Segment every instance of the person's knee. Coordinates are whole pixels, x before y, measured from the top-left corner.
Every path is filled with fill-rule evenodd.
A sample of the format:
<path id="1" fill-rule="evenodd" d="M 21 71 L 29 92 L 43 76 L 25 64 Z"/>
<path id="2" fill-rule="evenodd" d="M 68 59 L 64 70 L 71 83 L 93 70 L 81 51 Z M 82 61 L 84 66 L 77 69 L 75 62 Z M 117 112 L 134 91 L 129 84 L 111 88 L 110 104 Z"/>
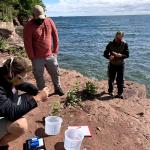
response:
<path id="1" fill-rule="evenodd" d="M 116 81 L 118 85 L 122 85 L 123 83 L 123 79 L 121 78 L 117 78 Z"/>
<path id="2" fill-rule="evenodd" d="M 28 124 L 26 119 L 24 118 L 22 118 L 18 120 L 11 124 L 8 128 L 8 133 L 20 136 L 21 135 L 25 133 L 28 129 Z"/>

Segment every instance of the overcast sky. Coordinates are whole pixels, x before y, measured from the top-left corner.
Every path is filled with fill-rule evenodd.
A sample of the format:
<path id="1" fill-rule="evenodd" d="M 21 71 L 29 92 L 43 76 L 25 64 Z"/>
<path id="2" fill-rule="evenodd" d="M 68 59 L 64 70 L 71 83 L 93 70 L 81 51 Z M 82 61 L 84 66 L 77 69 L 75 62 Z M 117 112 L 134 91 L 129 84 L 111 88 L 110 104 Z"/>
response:
<path id="1" fill-rule="evenodd" d="M 150 14 L 150 0 L 43 0 L 44 3 L 46 7 L 46 15 L 49 16 L 91 16 L 116 15 L 131 15 L 140 14 L 138 15 L 145 14 Z"/>

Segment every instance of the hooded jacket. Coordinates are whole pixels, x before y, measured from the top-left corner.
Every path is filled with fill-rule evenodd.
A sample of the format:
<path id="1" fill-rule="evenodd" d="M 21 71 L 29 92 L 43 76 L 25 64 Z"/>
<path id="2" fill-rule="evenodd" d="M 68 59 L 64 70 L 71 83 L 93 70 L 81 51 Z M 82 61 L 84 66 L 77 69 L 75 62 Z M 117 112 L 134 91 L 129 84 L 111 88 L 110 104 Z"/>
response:
<path id="1" fill-rule="evenodd" d="M 109 43 L 106 47 L 106 50 L 104 52 L 104 57 L 108 59 L 109 59 L 110 56 L 114 54 L 111 53 L 114 52 L 122 54 L 122 57 L 120 58 L 115 58 L 115 59 L 110 61 L 111 64 L 116 65 L 120 65 L 124 64 L 124 59 L 129 57 L 128 43 L 127 45 L 127 43 L 123 41 L 119 44 L 114 41 L 116 40 L 114 40 L 110 42 Z"/>
<path id="2" fill-rule="evenodd" d="M 12 88 L 12 84 L 9 83 L 4 77 L 4 72 L 5 72 L 3 67 L 0 67 L 0 118 L 3 117 L 9 120 L 10 121 L 14 121 L 20 118 L 28 112 L 38 106 L 36 102 L 32 96 L 37 94 L 38 93 L 38 89 L 33 85 L 29 83 L 25 82 L 20 84 L 14 88 Z M 26 94 L 19 95 L 17 90 L 20 90 L 26 93 L 28 94 Z M 12 89 L 16 89 L 15 91 Z M 29 95 L 31 95 L 31 99 L 30 97 Z"/>

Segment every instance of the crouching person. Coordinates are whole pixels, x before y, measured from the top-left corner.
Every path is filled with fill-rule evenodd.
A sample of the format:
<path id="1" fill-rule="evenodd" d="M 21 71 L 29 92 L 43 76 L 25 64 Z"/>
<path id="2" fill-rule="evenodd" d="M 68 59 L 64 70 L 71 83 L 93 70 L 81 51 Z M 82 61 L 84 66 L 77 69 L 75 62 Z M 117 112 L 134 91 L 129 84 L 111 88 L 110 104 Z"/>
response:
<path id="1" fill-rule="evenodd" d="M 26 118 L 24 118 L 24 115 L 36 107 L 37 107 L 37 102 L 46 100 L 49 92 L 47 88 L 43 89 L 42 91 L 38 91 L 38 89 L 33 85 L 24 81 L 25 76 L 26 76 L 28 65 L 26 61 L 23 58 L 19 57 L 15 57 L 13 58 L 7 59 L 4 63 L 2 67 L 0 67 L 0 145 L 4 145 L 13 140 L 14 140 L 23 134 L 28 130 L 28 124 Z M 20 90 L 24 92 L 24 94 L 19 95 L 17 90 Z"/>

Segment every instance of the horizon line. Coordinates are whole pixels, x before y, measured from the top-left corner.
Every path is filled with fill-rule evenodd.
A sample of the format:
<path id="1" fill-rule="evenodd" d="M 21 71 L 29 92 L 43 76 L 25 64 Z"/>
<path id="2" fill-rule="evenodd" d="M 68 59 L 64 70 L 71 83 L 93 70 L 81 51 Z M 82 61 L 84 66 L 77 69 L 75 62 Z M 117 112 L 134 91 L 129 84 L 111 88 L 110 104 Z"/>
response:
<path id="1" fill-rule="evenodd" d="M 124 14 L 122 15 L 83 15 L 79 16 L 81 15 L 73 16 L 74 15 L 70 16 L 46 16 L 49 17 L 109 17 L 122 16 L 150 16 L 150 14 Z"/>

